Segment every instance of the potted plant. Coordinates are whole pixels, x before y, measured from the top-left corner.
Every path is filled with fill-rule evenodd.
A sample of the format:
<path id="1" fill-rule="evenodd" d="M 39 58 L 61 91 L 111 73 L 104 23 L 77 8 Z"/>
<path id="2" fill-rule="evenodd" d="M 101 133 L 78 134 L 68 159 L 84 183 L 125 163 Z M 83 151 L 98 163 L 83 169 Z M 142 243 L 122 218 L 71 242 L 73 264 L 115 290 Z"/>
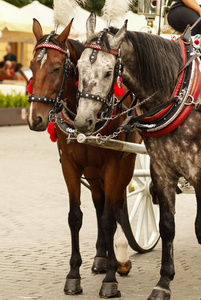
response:
<path id="1" fill-rule="evenodd" d="M 28 109 L 29 104 L 27 100 L 27 95 L 15 94 L 13 95 L 9 94 L 5 95 L 0 92 L 0 126 L 11 125 L 18 125 L 25 124 L 27 123 L 26 118 L 26 116 Z"/>

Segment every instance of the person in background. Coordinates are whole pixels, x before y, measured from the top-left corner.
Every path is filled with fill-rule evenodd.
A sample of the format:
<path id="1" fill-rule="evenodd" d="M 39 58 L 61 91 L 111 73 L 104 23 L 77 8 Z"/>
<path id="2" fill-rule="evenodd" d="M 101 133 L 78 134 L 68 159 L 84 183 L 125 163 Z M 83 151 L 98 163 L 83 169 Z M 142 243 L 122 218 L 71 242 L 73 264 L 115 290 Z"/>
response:
<path id="1" fill-rule="evenodd" d="M 15 66 L 13 79 L 15 80 L 26 81 L 26 80 L 21 71 L 22 65 L 21 63 L 17 63 Z"/>
<path id="2" fill-rule="evenodd" d="M 186 28 L 188 24 L 191 26 L 196 22 L 201 15 L 201 9 L 200 4 L 201 6 L 201 0 L 175 0 L 177 1 L 173 1 L 168 14 L 168 21 L 169 25 L 177 31 L 181 32 L 182 34 Z M 192 30 L 192 35 L 201 34 L 201 20 Z"/>
<path id="3" fill-rule="evenodd" d="M 12 62 L 10 61 L 6 61 L 3 66 L 4 67 L 0 68 L 0 74 L 5 75 L 12 77 L 13 77 L 12 64 Z"/>
<path id="4" fill-rule="evenodd" d="M 6 47 L 7 55 L 4 56 L 4 61 L 7 61 L 8 60 L 12 62 L 12 61 L 16 62 L 17 61 L 16 56 L 16 55 L 12 53 L 11 46 L 9 45 Z"/>

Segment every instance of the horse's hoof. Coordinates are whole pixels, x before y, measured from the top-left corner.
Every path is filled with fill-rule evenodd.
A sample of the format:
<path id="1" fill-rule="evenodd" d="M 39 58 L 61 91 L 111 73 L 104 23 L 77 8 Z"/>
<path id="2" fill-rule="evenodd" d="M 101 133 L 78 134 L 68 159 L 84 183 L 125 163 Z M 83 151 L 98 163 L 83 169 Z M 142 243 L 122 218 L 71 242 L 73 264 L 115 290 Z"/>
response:
<path id="1" fill-rule="evenodd" d="M 102 273 L 106 273 L 107 267 L 107 258 L 103 257 L 95 257 L 94 260 L 92 267 L 92 269 L 91 267 L 93 273 L 98 274 Z"/>
<path id="2" fill-rule="evenodd" d="M 132 267 L 131 261 L 129 259 L 128 261 L 124 263 L 118 262 L 119 266 L 118 264 L 118 268 L 117 271 L 120 276 L 127 276 L 129 273 Z"/>
<path id="3" fill-rule="evenodd" d="M 80 285 L 81 280 L 79 279 L 72 279 L 68 278 L 67 277 L 66 282 L 64 289 L 64 293 L 67 295 L 73 295 L 82 293 L 82 289 Z"/>
<path id="4" fill-rule="evenodd" d="M 171 296 L 171 294 L 170 290 L 164 289 L 159 287 L 155 287 L 152 292 L 148 299 L 146 300 L 169 300 Z"/>
<path id="5" fill-rule="evenodd" d="M 121 294 L 119 290 L 118 289 L 118 283 L 114 282 L 103 282 L 102 285 L 101 289 L 99 293 L 100 298 L 108 298 L 121 297 Z"/>

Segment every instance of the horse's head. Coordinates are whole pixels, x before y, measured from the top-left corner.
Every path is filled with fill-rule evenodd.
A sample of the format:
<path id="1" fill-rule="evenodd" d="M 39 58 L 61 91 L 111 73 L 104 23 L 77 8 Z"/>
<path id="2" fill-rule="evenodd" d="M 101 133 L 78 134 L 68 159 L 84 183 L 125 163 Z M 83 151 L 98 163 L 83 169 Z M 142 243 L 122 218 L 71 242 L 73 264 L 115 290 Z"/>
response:
<path id="1" fill-rule="evenodd" d="M 112 35 L 109 30 L 105 29 L 97 35 L 95 34 L 96 16 L 92 11 L 87 21 L 87 40 L 85 48 L 78 62 L 79 77 L 78 92 L 78 98 L 79 100 L 77 114 L 74 124 L 78 131 L 90 135 L 94 130 L 97 119 L 97 115 L 101 109 L 108 109 L 112 97 L 114 84 L 120 76 L 122 71 L 122 67 L 119 48 L 126 31 L 127 21 L 124 25 L 115 35 Z"/>
<path id="2" fill-rule="evenodd" d="M 46 129 L 49 121 L 49 112 L 57 105 L 63 89 L 62 85 L 68 72 L 70 60 L 69 57 L 69 52 L 67 44 L 67 39 L 71 28 L 72 20 L 59 36 L 53 30 L 48 36 L 43 36 L 41 25 L 35 18 L 33 21 L 33 32 L 37 41 L 34 56 L 30 64 L 30 69 L 33 71 L 32 94 L 27 100 L 31 103 L 27 118 L 30 129 L 37 131 L 42 131 Z"/>

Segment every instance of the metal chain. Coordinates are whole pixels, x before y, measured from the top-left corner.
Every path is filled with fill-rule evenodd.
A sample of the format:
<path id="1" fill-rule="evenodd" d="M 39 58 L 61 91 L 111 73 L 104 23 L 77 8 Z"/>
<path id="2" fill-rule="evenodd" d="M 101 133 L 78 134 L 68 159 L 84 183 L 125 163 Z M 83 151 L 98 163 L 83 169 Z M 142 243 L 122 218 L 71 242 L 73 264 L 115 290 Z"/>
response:
<path id="1" fill-rule="evenodd" d="M 114 132 L 111 134 L 107 136 L 105 135 L 101 135 L 99 132 L 96 136 L 96 141 L 98 144 L 102 144 L 106 142 L 110 139 L 116 138 L 121 132 L 124 132 L 123 128 L 119 128 L 121 129 L 118 129 L 118 131 Z"/>

